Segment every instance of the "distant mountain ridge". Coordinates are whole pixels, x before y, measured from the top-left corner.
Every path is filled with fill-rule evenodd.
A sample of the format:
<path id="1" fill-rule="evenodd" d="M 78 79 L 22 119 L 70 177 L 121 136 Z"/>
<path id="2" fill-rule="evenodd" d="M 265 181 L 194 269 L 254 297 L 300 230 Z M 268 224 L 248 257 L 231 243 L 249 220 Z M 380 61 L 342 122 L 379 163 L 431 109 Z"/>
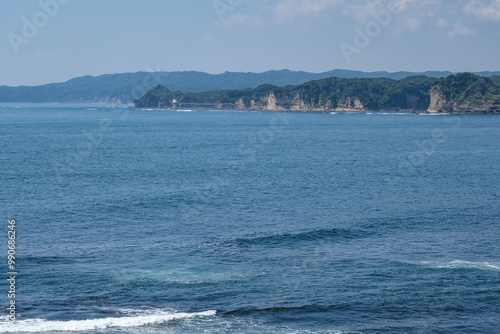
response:
<path id="1" fill-rule="evenodd" d="M 62 83 L 55 83 L 37 86 L 22 86 L 16 87 L 0 86 L 0 102 L 102 102 L 129 103 L 141 97 L 151 88 L 160 85 L 167 87 L 173 91 L 178 91 L 196 93 L 208 91 L 219 90 L 254 88 L 264 84 L 271 84 L 276 86 L 299 85 L 309 81 L 324 79 L 332 77 L 345 78 L 387 78 L 397 80 L 412 76 L 421 75 L 436 78 L 450 76 L 453 72 L 441 71 L 430 71 L 421 73 L 407 72 L 367 72 L 337 69 L 328 72 L 318 73 L 284 70 L 273 70 L 260 73 L 238 72 L 227 72 L 220 74 L 211 74 L 193 71 L 177 72 L 141 72 L 78 77 Z M 476 72 L 475 74 L 486 77 L 494 75 L 500 75 L 500 72 Z"/>

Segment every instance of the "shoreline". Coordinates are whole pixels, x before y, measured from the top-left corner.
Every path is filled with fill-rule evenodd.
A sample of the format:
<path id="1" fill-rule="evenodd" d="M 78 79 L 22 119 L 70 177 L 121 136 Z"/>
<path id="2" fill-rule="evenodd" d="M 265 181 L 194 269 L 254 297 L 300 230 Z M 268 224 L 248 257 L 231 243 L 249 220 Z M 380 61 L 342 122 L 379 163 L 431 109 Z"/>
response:
<path id="1" fill-rule="evenodd" d="M 481 112 L 477 111 L 465 112 L 442 112 L 406 109 L 384 109 L 380 110 L 347 108 L 325 109 L 280 109 L 224 108 L 167 108 L 137 107 L 131 104 L 100 103 L 90 102 L 75 103 L 69 102 L 36 102 L 32 103 L 18 102 L 0 103 L 0 109 L 6 109 L 10 107 L 17 109 L 25 107 L 55 107 L 58 109 L 66 107 L 79 108 L 87 108 L 92 107 L 96 108 L 123 109 L 149 110 L 168 111 L 222 111 L 257 112 L 289 112 L 312 113 L 349 114 L 404 114 L 427 115 L 500 115 L 498 112 Z"/>
<path id="2" fill-rule="evenodd" d="M 328 110 L 306 109 L 301 110 L 291 109 L 270 110 L 266 109 L 250 109 L 228 108 L 151 108 L 146 108 L 133 106 L 128 108 L 139 110 L 177 111 L 228 111 L 251 112 L 295 112 L 304 113 L 347 114 L 394 114 L 435 115 L 500 115 L 500 113 L 469 112 L 435 112 L 412 110 L 404 110 L 391 109 L 387 110 L 353 109 L 334 109 Z"/>

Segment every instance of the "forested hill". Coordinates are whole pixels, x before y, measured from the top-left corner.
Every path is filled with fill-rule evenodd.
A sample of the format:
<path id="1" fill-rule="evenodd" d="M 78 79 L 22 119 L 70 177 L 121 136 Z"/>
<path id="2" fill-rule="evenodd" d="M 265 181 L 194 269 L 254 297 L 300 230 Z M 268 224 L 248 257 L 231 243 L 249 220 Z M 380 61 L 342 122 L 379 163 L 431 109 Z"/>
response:
<path id="1" fill-rule="evenodd" d="M 481 77 L 468 73 L 464 73 L 437 79 L 434 83 L 430 91 L 431 102 L 428 111 L 433 112 L 462 113 L 500 113 L 500 76 L 494 76 L 490 78 Z"/>
<path id="2" fill-rule="evenodd" d="M 397 110 L 423 112 L 498 113 L 500 100 L 499 77 L 487 78 L 468 73 L 462 73 L 438 79 L 421 76 L 413 76 L 398 80 L 383 78 L 348 79 L 335 77 L 312 81 L 299 85 L 291 85 L 282 87 L 271 85 L 262 85 L 253 89 L 223 90 L 195 93 L 174 92 L 165 87 L 159 85 L 153 88 L 140 99 L 135 101 L 135 106 L 139 108 L 206 108 L 229 109 L 268 110 L 340 111 L 383 110 Z"/>

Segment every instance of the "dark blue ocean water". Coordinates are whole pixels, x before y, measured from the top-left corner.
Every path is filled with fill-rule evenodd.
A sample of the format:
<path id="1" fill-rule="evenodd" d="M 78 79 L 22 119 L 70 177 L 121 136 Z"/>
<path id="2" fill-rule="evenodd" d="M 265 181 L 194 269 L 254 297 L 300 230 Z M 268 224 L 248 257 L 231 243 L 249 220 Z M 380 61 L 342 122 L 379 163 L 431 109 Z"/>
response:
<path id="1" fill-rule="evenodd" d="M 437 116 L 386 114 L 211 112 L 166 111 L 71 105 L 3 105 L 0 109 L 0 182 L 2 271 L 0 332 L 79 333 L 500 333 L 500 116 Z M 7 323 L 7 225 L 13 217 L 16 221 L 16 301 L 18 320 L 14 327 Z"/>

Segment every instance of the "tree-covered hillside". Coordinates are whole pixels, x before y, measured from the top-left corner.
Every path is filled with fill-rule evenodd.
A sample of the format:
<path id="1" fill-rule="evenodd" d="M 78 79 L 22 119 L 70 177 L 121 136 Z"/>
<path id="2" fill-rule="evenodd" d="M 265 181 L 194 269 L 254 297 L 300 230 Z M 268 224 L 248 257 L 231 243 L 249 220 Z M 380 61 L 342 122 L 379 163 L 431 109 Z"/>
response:
<path id="1" fill-rule="evenodd" d="M 279 100 L 283 101 L 283 108 L 288 110 L 292 101 L 301 102 L 312 109 L 317 109 L 329 107 L 333 109 L 344 106 L 349 99 L 359 99 L 365 108 L 374 110 L 383 109 L 406 109 L 425 110 L 429 104 L 429 91 L 434 79 L 423 76 L 413 76 L 398 81 L 386 78 L 358 79 L 330 78 L 312 81 L 299 85 L 292 85 L 281 87 L 270 85 L 262 85 L 253 89 L 231 90 L 214 91 L 199 93 L 191 93 L 173 92 L 162 86 L 156 86 L 140 99 L 135 101 L 136 107 L 170 107 L 174 98 L 179 103 L 205 103 L 234 104 L 241 100 L 245 108 L 252 108 L 252 101 L 264 104 L 271 93 Z"/>
<path id="2" fill-rule="evenodd" d="M 300 85 L 290 85 L 282 87 L 267 84 L 251 89 L 209 91 L 200 93 L 185 93 L 178 91 L 174 92 L 165 87 L 158 85 L 152 89 L 140 99 L 135 101 L 135 106 L 141 108 L 166 108 L 190 105 L 198 106 L 205 105 L 222 109 L 229 109 L 233 108 L 257 110 L 334 110 L 338 109 L 371 110 L 401 110 L 422 112 L 428 110 L 431 100 L 431 91 L 440 90 L 439 97 L 443 102 L 468 101 L 481 101 L 491 108 L 496 107 L 496 103 L 500 100 L 500 87 L 494 82 L 498 82 L 498 77 L 484 78 L 467 72 L 438 79 L 421 76 L 408 77 L 400 80 L 381 78 L 347 79 L 334 77 L 325 79 L 310 81 Z M 476 103 L 475 107 L 481 107 L 481 103 Z"/>
<path id="3" fill-rule="evenodd" d="M 445 95 L 446 99 L 458 101 L 491 99 L 492 100 L 500 100 L 500 89 L 498 85 L 500 82 L 500 77 L 491 77 L 493 78 L 480 77 L 470 73 L 461 73 L 443 78 L 435 80 L 434 86 L 439 87 L 440 91 Z"/>

